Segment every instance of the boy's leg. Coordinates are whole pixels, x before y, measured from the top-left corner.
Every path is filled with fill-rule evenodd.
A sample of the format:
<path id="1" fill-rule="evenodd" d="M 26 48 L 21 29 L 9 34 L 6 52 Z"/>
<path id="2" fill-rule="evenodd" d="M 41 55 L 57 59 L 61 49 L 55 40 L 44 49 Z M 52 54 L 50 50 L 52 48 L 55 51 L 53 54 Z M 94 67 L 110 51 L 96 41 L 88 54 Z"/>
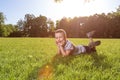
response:
<path id="1" fill-rule="evenodd" d="M 95 32 L 96 31 L 92 31 L 87 33 L 87 37 L 89 38 L 89 42 L 88 46 L 91 48 L 95 47 L 93 46 L 94 42 L 92 37 Z"/>
<path id="2" fill-rule="evenodd" d="M 91 48 L 92 48 L 96 49 L 94 48 L 102 43 L 99 41 L 95 41 L 95 43 L 92 37 L 95 32 L 96 31 L 92 31 L 88 33 L 87 32 L 88 39 L 89 37 L 89 42 L 88 46 Z"/>
<path id="3" fill-rule="evenodd" d="M 95 47 L 91 48 L 88 46 L 84 46 L 86 50 L 86 53 L 96 52 L 96 48 Z"/>
<path id="4" fill-rule="evenodd" d="M 92 38 L 94 33 L 96 32 L 94 31 L 95 30 L 91 31 L 86 34 L 88 38 Z"/>
<path id="5" fill-rule="evenodd" d="M 88 45 L 90 48 L 94 48 L 102 43 L 100 42 L 102 41 L 97 40 L 99 41 L 93 41 L 92 37 L 91 39 L 90 37 L 90 41 Z"/>
<path id="6" fill-rule="evenodd" d="M 96 52 L 96 48 L 95 43 L 92 37 L 90 39 L 89 37 L 89 42 L 88 46 L 89 48 L 89 52 Z"/>
<path id="7" fill-rule="evenodd" d="M 89 38 L 89 42 L 88 46 L 91 48 L 95 47 L 94 44 L 94 42 L 92 38 Z"/>

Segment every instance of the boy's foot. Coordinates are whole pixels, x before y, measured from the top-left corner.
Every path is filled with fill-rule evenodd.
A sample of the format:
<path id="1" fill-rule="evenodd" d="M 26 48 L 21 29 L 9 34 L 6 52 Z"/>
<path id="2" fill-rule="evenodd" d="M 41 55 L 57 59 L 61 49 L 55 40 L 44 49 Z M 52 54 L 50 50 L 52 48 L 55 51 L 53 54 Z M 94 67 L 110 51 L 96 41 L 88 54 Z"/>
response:
<path id="1" fill-rule="evenodd" d="M 96 41 L 91 43 L 87 46 L 89 46 L 91 48 L 95 47 L 101 44 L 101 41 Z"/>
<path id="2" fill-rule="evenodd" d="M 101 44 L 101 41 L 95 41 L 94 44 L 94 46 L 97 46 Z"/>
<path id="3" fill-rule="evenodd" d="M 95 32 L 96 31 L 91 31 L 86 34 L 88 38 L 91 38 Z"/>

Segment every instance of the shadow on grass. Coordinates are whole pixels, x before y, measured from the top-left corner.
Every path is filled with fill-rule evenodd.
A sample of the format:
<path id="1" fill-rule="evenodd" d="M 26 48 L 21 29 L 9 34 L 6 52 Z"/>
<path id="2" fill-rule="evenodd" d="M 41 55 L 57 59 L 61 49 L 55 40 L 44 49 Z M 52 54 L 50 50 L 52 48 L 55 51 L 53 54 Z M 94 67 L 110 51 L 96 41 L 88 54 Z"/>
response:
<path id="1" fill-rule="evenodd" d="M 90 54 L 92 56 L 93 60 L 93 64 L 92 65 L 98 68 L 100 68 L 101 67 L 104 71 L 104 69 L 111 68 L 112 67 L 110 63 L 107 61 L 107 57 L 105 55 L 101 54 L 97 54 L 97 51 L 96 53 Z"/>
<path id="2" fill-rule="evenodd" d="M 54 80 L 52 79 L 52 75 L 54 71 L 55 69 L 56 71 L 57 65 L 62 64 L 66 65 L 67 66 L 70 62 L 70 60 L 74 60 L 72 59 L 76 57 L 75 56 L 73 57 L 74 56 L 63 57 L 59 55 L 55 55 L 50 61 L 50 62 L 47 63 L 40 67 L 35 67 L 34 70 L 32 70 L 30 74 L 28 76 L 27 80 Z"/>
<path id="3" fill-rule="evenodd" d="M 37 80 L 38 75 L 39 67 L 35 67 L 32 71 L 28 76 L 26 80 Z"/>
<path id="4" fill-rule="evenodd" d="M 58 65 L 60 64 L 64 64 L 65 66 L 69 66 L 67 65 L 71 64 L 71 60 L 72 60 L 77 57 L 81 57 L 81 55 L 85 55 L 84 53 L 79 55 L 73 55 L 75 56 L 72 55 L 67 57 L 63 57 L 59 55 L 55 55 L 50 61 L 50 62 L 47 63 L 40 67 L 35 67 L 33 71 L 29 74 L 27 80 L 55 80 L 53 79 L 52 78 L 53 75 L 51 75 L 55 73 L 52 73 L 56 70 Z M 92 67 L 93 66 L 97 68 L 101 68 L 100 67 L 103 69 L 109 68 L 112 66 L 108 63 L 109 62 L 105 60 L 108 58 L 104 55 L 100 54 L 99 55 L 96 53 L 92 53 L 90 54 L 86 54 L 86 55 L 90 55 L 91 57 L 92 55 L 93 61 Z"/>
<path id="5" fill-rule="evenodd" d="M 51 80 L 51 76 L 53 71 L 53 66 L 49 63 L 46 64 L 40 67 L 35 67 L 28 76 L 26 80 Z"/>

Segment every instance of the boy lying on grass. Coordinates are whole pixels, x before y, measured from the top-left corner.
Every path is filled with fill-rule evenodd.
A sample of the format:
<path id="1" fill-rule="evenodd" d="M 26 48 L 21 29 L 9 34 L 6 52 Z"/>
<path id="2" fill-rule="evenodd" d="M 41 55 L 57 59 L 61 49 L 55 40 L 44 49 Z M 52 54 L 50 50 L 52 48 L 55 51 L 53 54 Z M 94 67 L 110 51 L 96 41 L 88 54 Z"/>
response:
<path id="1" fill-rule="evenodd" d="M 90 31 L 92 32 L 87 33 L 87 36 L 90 40 L 89 44 L 87 45 L 89 46 L 81 45 L 75 46 L 72 42 L 67 39 L 67 37 L 66 33 L 63 29 L 59 29 L 55 31 L 55 39 L 58 49 L 58 54 L 64 56 L 62 57 L 67 56 L 72 54 L 73 55 L 84 53 L 87 53 L 96 52 L 96 46 L 100 45 L 101 42 L 100 41 L 96 41 L 94 42 L 92 38 L 92 34 L 93 35 L 95 31 Z"/>

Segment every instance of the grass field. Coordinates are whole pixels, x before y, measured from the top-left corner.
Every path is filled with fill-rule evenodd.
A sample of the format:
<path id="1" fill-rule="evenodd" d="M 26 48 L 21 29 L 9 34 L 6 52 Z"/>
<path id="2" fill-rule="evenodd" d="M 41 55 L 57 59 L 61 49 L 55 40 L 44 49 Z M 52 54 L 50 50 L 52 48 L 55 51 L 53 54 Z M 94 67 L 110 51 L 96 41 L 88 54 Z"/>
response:
<path id="1" fill-rule="evenodd" d="M 97 47 L 97 53 L 87 54 L 82 54 L 74 56 L 63 57 L 59 56 L 55 56 L 57 50 L 54 39 L 52 38 L 0 38 L 0 80 L 120 80 L 120 39 L 100 39 L 102 43 L 101 45 Z M 87 45 L 88 40 L 86 39 L 81 39 L 71 38 L 73 39 L 69 39 L 76 45 L 80 44 L 84 44 Z"/>

